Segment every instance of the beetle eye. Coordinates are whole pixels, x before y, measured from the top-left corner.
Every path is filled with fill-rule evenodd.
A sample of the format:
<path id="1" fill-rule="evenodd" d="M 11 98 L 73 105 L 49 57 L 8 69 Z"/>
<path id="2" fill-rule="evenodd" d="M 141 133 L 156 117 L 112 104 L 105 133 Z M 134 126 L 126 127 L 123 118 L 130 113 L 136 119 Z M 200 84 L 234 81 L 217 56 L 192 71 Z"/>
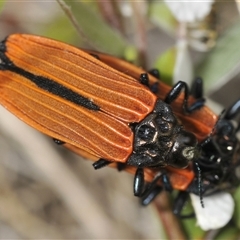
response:
<path id="1" fill-rule="evenodd" d="M 138 135 L 138 136 L 141 140 L 148 141 L 153 139 L 155 134 L 155 128 L 152 127 L 148 125 L 143 125 L 139 128 Z"/>

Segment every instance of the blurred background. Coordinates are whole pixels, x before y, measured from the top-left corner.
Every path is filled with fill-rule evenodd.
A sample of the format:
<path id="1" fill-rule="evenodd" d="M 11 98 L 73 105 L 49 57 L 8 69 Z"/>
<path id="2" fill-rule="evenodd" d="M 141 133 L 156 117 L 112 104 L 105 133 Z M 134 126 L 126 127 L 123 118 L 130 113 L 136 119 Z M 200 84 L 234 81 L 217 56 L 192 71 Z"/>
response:
<path id="1" fill-rule="evenodd" d="M 189 83 L 197 76 L 203 76 L 207 103 L 217 114 L 240 98 L 239 76 L 240 72 L 240 21 L 237 1 L 208 1 L 200 14 L 201 7 L 190 4 L 177 7 L 177 11 L 170 10 L 171 6 L 163 1 L 65 1 L 31 1 L 1 1 L 0 26 L 0 36 L 2 40 L 11 33 L 27 33 L 49 37 L 84 48 L 93 49 L 123 58 L 147 69 L 156 67 L 160 70 L 162 79 L 171 85 L 180 79 Z M 133 176 L 126 173 L 107 168 L 96 171 L 92 168 L 92 163 L 72 153 L 60 146 L 55 145 L 52 140 L 26 125 L 0 106 L 0 239 L 46 238 L 51 239 L 98 239 L 102 238 L 115 239 L 167 239 L 171 237 L 165 232 L 173 231 L 178 239 L 184 238 L 221 239 L 226 236 L 238 239 L 240 222 L 236 216 L 235 225 L 227 226 L 222 230 L 206 232 L 197 227 L 195 219 L 177 222 L 171 213 L 171 206 L 164 206 L 161 217 L 154 204 L 147 207 L 141 207 L 137 198 L 133 196 L 132 188 Z M 168 202 L 166 194 L 160 194 L 158 201 Z"/>

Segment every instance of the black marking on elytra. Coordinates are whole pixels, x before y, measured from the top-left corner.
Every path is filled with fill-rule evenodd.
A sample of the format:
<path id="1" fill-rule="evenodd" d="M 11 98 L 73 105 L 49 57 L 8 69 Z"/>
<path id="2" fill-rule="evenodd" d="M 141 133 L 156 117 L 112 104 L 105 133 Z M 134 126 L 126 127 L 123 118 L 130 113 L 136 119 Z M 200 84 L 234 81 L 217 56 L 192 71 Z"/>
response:
<path id="1" fill-rule="evenodd" d="M 5 54 L 5 52 L 7 52 L 6 44 L 5 46 L 6 40 L 4 40 L 4 41 L 0 43 L 0 70 L 4 71 L 5 70 L 11 71 L 24 77 L 28 79 L 40 88 L 48 92 L 65 99 L 71 102 L 91 110 L 95 110 L 96 111 L 100 110 L 100 107 L 87 98 L 82 96 L 76 92 L 48 78 L 41 76 L 36 75 L 21 68 L 15 65 Z"/>

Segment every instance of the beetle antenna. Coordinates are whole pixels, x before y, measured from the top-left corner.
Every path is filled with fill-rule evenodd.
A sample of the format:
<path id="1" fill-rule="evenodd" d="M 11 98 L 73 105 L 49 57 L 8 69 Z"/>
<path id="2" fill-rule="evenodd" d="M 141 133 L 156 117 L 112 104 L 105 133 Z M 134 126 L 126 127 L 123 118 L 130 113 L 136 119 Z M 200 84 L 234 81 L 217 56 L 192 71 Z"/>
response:
<path id="1" fill-rule="evenodd" d="M 202 189 L 202 181 L 201 168 L 200 168 L 198 163 L 196 162 L 194 162 L 197 172 L 198 187 L 198 191 L 200 200 L 200 205 L 201 203 L 202 208 L 204 208 L 203 198 Z"/>

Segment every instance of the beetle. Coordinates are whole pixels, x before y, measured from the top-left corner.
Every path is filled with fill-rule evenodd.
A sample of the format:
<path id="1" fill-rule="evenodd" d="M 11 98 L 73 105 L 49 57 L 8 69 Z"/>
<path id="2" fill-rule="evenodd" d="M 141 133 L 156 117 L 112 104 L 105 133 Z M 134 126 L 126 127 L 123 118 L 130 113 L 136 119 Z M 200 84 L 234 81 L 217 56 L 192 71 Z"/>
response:
<path id="1" fill-rule="evenodd" d="M 84 155 L 93 156 L 100 159 L 93 164 L 96 169 L 113 162 L 123 163 L 137 168 L 134 187 L 136 195 L 140 195 L 143 189 L 142 177 L 144 167 L 161 168 L 168 166 L 176 168 L 186 168 L 190 162 L 197 158 L 200 151 L 197 139 L 193 133 L 185 130 L 179 120 L 174 114 L 170 104 L 180 96 L 182 98 L 181 109 L 188 114 L 202 107 L 205 102 L 202 98 L 188 104 L 189 93 L 187 84 L 180 81 L 168 92 L 163 101 L 154 94 L 142 83 L 147 76 L 142 69 L 134 70 L 134 74 L 139 73 L 136 77 L 129 73 L 127 68 L 123 72 L 101 61 L 93 55 L 69 45 L 42 37 L 24 34 L 12 34 L 0 43 L 0 103 L 10 111 L 26 123 L 62 143 L 67 147 Z M 183 89 L 185 94 L 180 94 Z"/>

